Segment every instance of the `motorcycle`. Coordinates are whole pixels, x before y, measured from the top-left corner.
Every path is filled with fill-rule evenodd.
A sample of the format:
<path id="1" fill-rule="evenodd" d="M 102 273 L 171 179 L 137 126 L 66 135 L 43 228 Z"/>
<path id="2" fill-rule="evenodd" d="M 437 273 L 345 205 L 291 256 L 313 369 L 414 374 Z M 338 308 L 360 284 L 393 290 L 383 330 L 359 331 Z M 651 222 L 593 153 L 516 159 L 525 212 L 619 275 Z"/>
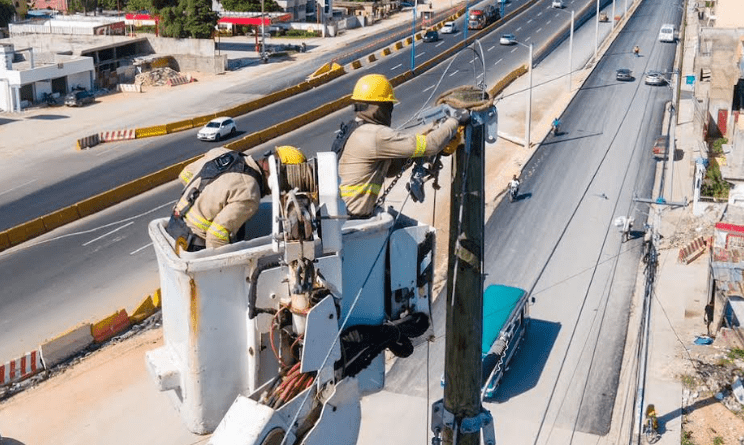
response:
<path id="1" fill-rule="evenodd" d="M 554 136 L 557 136 L 559 133 L 559 128 L 560 124 L 558 123 L 553 122 L 551 125 L 551 131 Z"/>
<path id="2" fill-rule="evenodd" d="M 508 189 L 508 197 L 510 202 L 515 202 L 513 201 L 517 200 L 518 195 L 519 185 L 517 184 L 510 183 Z"/>

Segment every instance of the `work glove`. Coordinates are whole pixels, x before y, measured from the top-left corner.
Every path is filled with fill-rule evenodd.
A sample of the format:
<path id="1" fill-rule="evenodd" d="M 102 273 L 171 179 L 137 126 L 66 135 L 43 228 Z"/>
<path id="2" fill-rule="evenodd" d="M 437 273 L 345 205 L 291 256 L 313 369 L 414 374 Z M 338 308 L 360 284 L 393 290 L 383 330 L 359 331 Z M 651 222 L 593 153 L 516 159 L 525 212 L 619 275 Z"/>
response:
<path id="1" fill-rule="evenodd" d="M 465 125 L 470 121 L 470 114 L 469 110 L 465 109 L 455 109 L 452 113 L 452 117 L 458 120 L 458 123 L 460 126 Z"/>
<path id="2" fill-rule="evenodd" d="M 450 155 L 456 151 L 464 146 L 464 127 L 458 126 L 455 134 L 447 145 L 441 152 L 445 155 Z"/>

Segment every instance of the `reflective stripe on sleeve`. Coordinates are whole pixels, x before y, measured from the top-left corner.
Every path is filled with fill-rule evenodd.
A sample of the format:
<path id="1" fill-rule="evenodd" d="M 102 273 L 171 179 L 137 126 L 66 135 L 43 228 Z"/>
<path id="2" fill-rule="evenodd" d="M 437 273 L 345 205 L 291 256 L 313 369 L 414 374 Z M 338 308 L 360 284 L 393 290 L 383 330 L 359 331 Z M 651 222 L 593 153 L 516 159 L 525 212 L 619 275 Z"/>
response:
<path id="1" fill-rule="evenodd" d="M 363 185 L 353 185 L 345 186 L 343 185 L 339 187 L 340 191 L 342 197 L 350 197 L 358 195 L 367 194 L 379 194 L 382 185 L 376 184 L 365 184 Z"/>
<path id="2" fill-rule="evenodd" d="M 229 231 L 225 228 L 216 223 L 212 223 L 209 227 L 208 233 L 212 234 L 214 236 L 219 239 L 224 241 L 229 242 Z"/>
<path id="3" fill-rule="evenodd" d="M 416 147 L 414 153 L 412 157 L 421 157 L 424 155 L 426 148 L 426 135 L 416 134 Z"/>
<path id="4" fill-rule="evenodd" d="M 193 173 L 184 169 L 179 176 L 180 176 L 180 178 L 183 182 L 188 184 L 188 182 L 190 182 L 193 177 Z"/>

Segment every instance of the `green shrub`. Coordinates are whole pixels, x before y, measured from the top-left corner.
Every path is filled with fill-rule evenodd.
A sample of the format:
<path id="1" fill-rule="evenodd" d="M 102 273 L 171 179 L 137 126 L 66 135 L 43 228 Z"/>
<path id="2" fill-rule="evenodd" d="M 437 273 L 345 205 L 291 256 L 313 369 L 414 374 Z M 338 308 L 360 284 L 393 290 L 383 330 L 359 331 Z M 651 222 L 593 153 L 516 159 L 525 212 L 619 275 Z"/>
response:
<path id="1" fill-rule="evenodd" d="M 722 144 L 727 144 L 728 142 L 727 138 L 719 138 L 712 142 L 710 151 L 710 155 L 715 157 L 724 155 L 723 154 Z"/>
<path id="2" fill-rule="evenodd" d="M 709 162 L 701 188 L 701 195 L 710 197 L 728 199 L 728 195 L 730 187 L 730 184 L 723 180 L 718 163 L 715 157 L 710 157 Z"/>
<path id="3" fill-rule="evenodd" d="M 309 38 L 318 37 L 318 36 L 314 31 L 310 31 L 298 29 L 291 29 L 286 32 L 286 36 L 291 37 L 302 37 Z"/>

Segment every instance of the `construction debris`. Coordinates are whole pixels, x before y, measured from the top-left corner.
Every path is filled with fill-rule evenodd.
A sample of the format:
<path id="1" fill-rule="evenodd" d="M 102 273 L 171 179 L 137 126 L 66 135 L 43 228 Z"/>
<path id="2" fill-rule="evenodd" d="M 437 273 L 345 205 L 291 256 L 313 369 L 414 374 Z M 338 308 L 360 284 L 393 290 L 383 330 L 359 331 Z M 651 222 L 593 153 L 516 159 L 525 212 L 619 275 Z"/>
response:
<path id="1" fill-rule="evenodd" d="M 135 80 L 135 85 L 146 86 L 162 86 L 169 85 L 169 82 L 184 76 L 182 74 L 168 67 L 164 67 L 162 68 L 156 68 L 150 71 L 144 72 L 136 75 Z"/>

